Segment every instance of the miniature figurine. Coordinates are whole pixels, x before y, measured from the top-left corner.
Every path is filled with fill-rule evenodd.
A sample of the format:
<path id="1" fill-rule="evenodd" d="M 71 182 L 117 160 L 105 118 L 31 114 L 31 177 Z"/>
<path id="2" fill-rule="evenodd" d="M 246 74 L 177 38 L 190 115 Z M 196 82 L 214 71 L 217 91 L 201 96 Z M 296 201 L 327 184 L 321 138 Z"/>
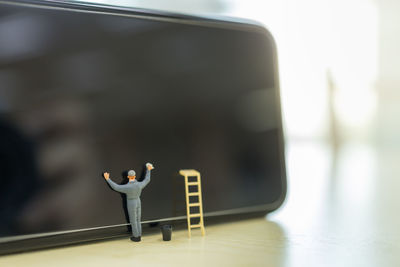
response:
<path id="1" fill-rule="evenodd" d="M 132 236 L 130 239 L 135 242 L 141 241 L 142 228 L 141 227 L 141 204 L 140 197 L 142 189 L 150 182 L 150 173 L 152 169 L 155 169 L 151 163 L 146 163 L 146 172 L 145 179 L 141 182 L 136 181 L 136 174 L 134 170 L 129 170 L 127 175 L 129 182 L 123 185 L 117 184 L 110 179 L 110 173 L 106 172 L 103 175 L 108 184 L 112 187 L 112 189 L 118 192 L 126 194 L 127 200 L 127 206 L 129 217 L 130 222 L 132 229 Z"/>

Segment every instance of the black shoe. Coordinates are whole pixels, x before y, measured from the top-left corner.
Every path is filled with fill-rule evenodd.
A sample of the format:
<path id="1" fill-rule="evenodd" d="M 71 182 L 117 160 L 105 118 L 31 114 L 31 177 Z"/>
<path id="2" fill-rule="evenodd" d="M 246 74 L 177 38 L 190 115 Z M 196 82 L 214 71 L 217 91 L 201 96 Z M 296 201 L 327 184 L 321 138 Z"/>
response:
<path id="1" fill-rule="evenodd" d="M 140 242 L 141 240 L 141 236 L 137 237 L 132 236 L 130 239 L 132 240 L 130 241 L 136 242 Z"/>

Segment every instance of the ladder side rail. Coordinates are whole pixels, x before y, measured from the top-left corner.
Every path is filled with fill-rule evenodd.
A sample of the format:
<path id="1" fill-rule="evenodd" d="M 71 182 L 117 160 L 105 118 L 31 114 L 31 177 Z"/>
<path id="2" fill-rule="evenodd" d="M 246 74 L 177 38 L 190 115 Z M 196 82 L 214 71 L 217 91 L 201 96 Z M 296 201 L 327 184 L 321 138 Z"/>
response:
<path id="1" fill-rule="evenodd" d="M 185 174 L 185 184 L 186 200 L 187 216 L 188 230 L 188 234 L 190 238 L 191 236 L 191 225 L 190 210 L 189 203 L 190 205 L 190 200 L 188 187 L 187 182 L 188 184 L 188 178 Z"/>
<path id="2" fill-rule="evenodd" d="M 199 206 L 200 219 L 201 231 L 203 237 L 205 234 L 204 224 L 203 213 L 202 193 L 201 186 L 201 177 L 199 173 L 198 175 L 198 183 L 199 201 L 200 205 Z"/>

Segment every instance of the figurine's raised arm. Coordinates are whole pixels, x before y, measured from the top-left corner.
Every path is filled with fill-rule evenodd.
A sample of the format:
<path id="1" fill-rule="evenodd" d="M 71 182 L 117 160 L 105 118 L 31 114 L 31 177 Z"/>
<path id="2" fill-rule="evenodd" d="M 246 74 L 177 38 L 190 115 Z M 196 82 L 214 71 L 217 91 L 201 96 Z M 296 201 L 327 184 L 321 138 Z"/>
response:
<path id="1" fill-rule="evenodd" d="M 112 189 L 118 192 L 123 193 L 127 193 L 127 189 L 125 185 L 121 185 L 117 184 L 110 179 L 110 173 L 106 172 L 102 174 L 103 175 L 108 184 L 112 187 Z"/>
<path id="2" fill-rule="evenodd" d="M 142 188 L 144 188 L 150 181 L 150 173 L 153 168 L 154 170 L 154 166 L 150 163 L 147 163 L 146 166 L 146 170 L 147 168 L 146 172 L 145 179 L 140 183 Z"/>

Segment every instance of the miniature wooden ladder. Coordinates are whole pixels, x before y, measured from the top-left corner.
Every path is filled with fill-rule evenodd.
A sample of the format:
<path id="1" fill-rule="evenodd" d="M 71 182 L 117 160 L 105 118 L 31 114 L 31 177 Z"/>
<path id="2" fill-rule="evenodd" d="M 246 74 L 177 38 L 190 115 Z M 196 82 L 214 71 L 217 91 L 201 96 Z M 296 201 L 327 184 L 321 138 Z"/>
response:
<path id="1" fill-rule="evenodd" d="M 202 199 L 201 186 L 201 182 L 200 173 L 195 170 L 180 170 L 180 175 L 184 176 L 185 180 L 186 203 L 187 211 L 188 233 L 189 237 L 191 237 L 191 228 L 200 228 L 202 236 L 205 236 L 205 231 L 203 218 Z M 194 218 L 199 216 L 200 220 L 199 224 L 191 224 L 191 218 Z M 190 213 L 190 207 L 199 207 L 199 213 Z M 189 186 L 197 186 L 198 188 L 197 192 L 189 192 Z M 190 202 L 190 196 L 198 196 L 198 202 Z M 189 177 L 196 177 L 196 181 L 192 182 L 189 182 Z"/>

